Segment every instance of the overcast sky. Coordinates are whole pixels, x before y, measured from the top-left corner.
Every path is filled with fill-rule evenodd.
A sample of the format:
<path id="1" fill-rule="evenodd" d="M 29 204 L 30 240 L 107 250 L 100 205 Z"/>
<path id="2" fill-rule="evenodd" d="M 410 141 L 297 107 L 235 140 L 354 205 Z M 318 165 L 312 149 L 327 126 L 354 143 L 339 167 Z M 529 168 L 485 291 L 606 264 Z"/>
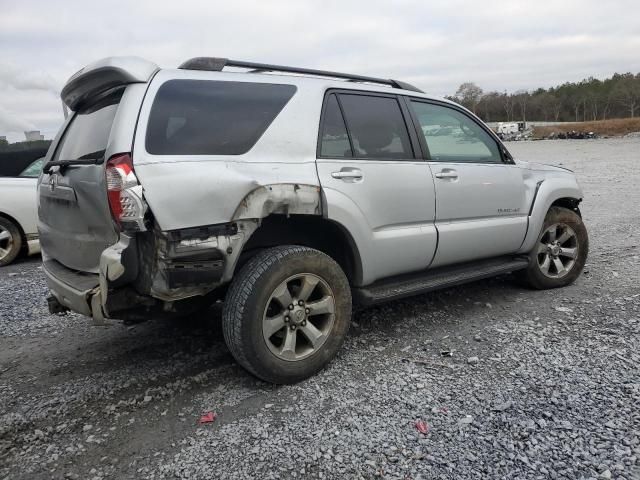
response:
<path id="1" fill-rule="evenodd" d="M 23 139 L 23 130 L 38 129 L 51 139 L 63 119 L 59 92 L 68 77 L 86 64 L 105 56 L 138 55 L 153 61 L 164 67 L 174 67 L 192 56 L 216 56 L 261 62 L 287 64 L 402 79 L 438 96 L 453 94 L 461 82 L 474 81 L 485 90 L 510 91 L 546 87 L 591 76 L 602 79 L 616 72 L 640 71 L 640 4 L 639 0 L 525 1 L 402 0 L 322 1 L 289 0 L 237 1 L 198 0 L 108 1 L 0 0 L 0 135 L 7 135 L 11 142 Z"/>

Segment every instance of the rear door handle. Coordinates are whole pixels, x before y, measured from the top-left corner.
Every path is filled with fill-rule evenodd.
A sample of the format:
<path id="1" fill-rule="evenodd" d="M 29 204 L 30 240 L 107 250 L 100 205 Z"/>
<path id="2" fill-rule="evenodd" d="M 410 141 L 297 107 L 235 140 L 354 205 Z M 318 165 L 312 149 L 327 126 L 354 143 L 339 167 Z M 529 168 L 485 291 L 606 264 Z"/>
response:
<path id="1" fill-rule="evenodd" d="M 454 170 L 444 170 L 440 172 L 435 174 L 435 177 L 441 179 L 457 179 L 458 175 L 456 171 Z"/>
<path id="2" fill-rule="evenodd" d="M 339 171 L 333 172 L 332 171 L 331 176 L 336 179 L 349 180 L 358 180 L 362 179 L 363 175 L 361 169 L 345 167 Z"/>

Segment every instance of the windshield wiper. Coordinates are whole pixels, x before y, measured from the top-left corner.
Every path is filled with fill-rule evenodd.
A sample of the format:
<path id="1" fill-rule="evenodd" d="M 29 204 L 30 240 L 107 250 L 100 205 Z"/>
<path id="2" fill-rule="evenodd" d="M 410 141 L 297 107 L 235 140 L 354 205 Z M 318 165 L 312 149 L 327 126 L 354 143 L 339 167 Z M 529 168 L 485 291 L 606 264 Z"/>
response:
<path id="1" fill-rule="evenodd" d="M 104 160 L 104 156 L 105 150 L 98 151 L 89 153 L 82 156 L 77 159 L 63 160 L 51 161 L 46 164 L 43 168 L 43 172 L 48 174 L 51 173 L 51 168 L 57 166 L 58 166 L 61 173 L 69 166 L 76 165 L 92 165 L 101 164 Z"/>

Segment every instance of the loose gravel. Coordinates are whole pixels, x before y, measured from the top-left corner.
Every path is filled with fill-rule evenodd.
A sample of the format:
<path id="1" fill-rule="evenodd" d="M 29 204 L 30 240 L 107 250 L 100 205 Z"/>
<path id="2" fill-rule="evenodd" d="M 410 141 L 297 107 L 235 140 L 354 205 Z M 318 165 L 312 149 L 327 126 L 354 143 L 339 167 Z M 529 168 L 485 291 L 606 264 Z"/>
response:
<path id="1" fill-rule="evenodd" d="M 517 158 L 559 164 L 575 170 L 587 196 L 581 208 L 590 233 L 591 253 L 583 275 L 574 286 L 552 291 L 527 291 L 505 276 L 357 312 L 343 351 L 325 371 L 297 385 L 276 387 L 257 380 L 236 365 L 222 342 L 219 305 L 201 317 L 180 321 L 160 321 L 131 326 L 93 327 L 81 316 L 51 317 L 46 310 L 46 289 L 38 259 L 25 260 L 0 270 L 0 479 L 347 478 L 389 478 L 640 479 L 640 139 L 526 142 L 507 145 Z M 212 411 L 218 415 L 214 423 L 198 424 L 201 414 Z M 417 420 L 427 423 L 427 434 L 417 431 Z"/>

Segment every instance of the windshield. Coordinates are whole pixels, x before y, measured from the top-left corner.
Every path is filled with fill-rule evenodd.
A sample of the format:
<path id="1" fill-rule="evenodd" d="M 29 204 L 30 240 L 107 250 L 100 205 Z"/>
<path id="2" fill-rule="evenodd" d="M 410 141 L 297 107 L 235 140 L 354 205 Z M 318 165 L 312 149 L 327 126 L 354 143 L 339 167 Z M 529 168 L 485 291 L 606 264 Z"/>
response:
<path id="1" fill-rule="evenodd" d="M 42 172 L 45 157 L 41 157 L 33 162 L 20 173 L 19 177 L 35 178 L 39 177 Z"/>

